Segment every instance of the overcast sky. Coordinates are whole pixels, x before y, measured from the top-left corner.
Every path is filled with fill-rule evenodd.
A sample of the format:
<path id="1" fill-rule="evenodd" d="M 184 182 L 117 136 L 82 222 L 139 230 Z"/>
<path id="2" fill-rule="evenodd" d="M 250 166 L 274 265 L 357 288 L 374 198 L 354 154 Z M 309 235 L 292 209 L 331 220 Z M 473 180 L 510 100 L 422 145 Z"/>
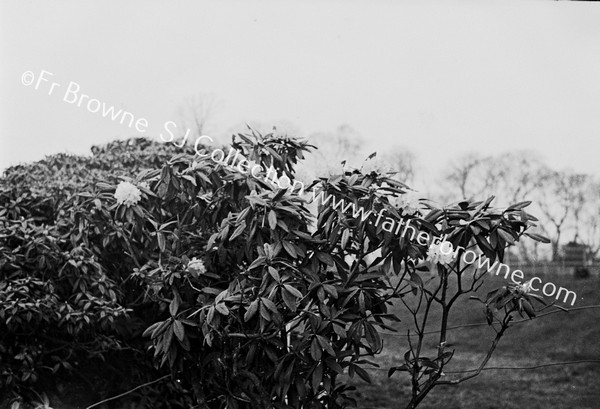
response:
<path id="1" fill-rule="evenodd" d="M 167 120 L 178 120 L 177 109 L 189 95 L 213 94 L 218 101 L 213 130 L 217 134 L 238 123 L 291 121 L 306 135 L 316 131 L 331 131 L 343 124 L 349 124 L 368 140 L 373 150 L 384 150 L 392 143 L 414 151 L 426 168 L 436 169 L 461 153 L 476 151 L 486 154 L 514 149 L 536 149 L 552 166 L 600 174 L 600 5 L 591 2 L 519 1 L 195 1 L 45 2 L 13 1 L 0 4 L 1 64 L 0 170 L 17 162 L 35 160 L 56 152 L 88 153 L 91 145 L 104 143 L 119 137 L 149 135 L 157 138 Z M 69 82 L 77 82 L 81 93 L 149 121 L 148 130 L 143 133 L 98 114 L 63 100 Z M 42 69 L 53 74 L 50 82 L 23 86 L 21 75 L 30 70 L 37 78 Z M 59 84 L 48 96 L 51 81 Z"/>

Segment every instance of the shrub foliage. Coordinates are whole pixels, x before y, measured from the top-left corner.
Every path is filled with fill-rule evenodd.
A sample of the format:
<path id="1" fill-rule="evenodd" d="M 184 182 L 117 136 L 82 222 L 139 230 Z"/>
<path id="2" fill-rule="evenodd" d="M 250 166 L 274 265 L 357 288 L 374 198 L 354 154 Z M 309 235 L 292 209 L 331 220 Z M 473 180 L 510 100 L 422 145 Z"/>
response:
<path id="1" fill-rule="evenodd" d="M 501 210 L 490 209 L 490 202 L 464 202 L 441 209 L 430 204 L 415 213 L 405 211 L 396 201 L 408 188 L 388 174 L 350 170 L 314 181 L 310 187 L 374 212 L 369 218 L 355 218 L 348 209 L 322 204 L 313 215 L 303 195 L 220 163 L 189 148 L 132 139 L 94 148 L 92 157 L 56 155 L 36 163 L 9 168 L 0 182 L 0 389 L 14 397 L 23 395 L 53 379 L 81 374 L 82 361 L 117 371 L 130 387 L 171 373 L 169 379 L 137 397 L 149 407 L 250 408 L 343 408 L 354 403 L 345 375 L 369 381 L 370 359 L 384 348 L 380 333 L 398 319 L 388 310 L 396 299 L 417 315 L 422 308 L 440 305 L 446 324 L 452 303 L 460 296 L 475 291 L 482 276 L 469 276 L 460 261 L 447 265 L 416 262 L 427 258 L 428 246 L 390 232 L 374 221 L 380 210 L 435 238 L 446 234 L 453 247 L 473 248 L 494 261 L 536 221 L 523 210 L 527 202 Z M 252 133 L 233 137 L 231 147 L 258 164 L 294 181 L 295 166 L 313 147 L 301 140 Z M 452 353 L 445 348 L 445 328 L 436 356 L 422 357 L 420 345 L 409 345 L 404 364 L 389 372 L 408 372 L 413 384 L 413 408 L 440 379 Z M 491 325 L 496 321 L 505 329 L 514 313 L 533 314 L 532 296 L 516 288 L 504 287 L 484 300 Z M 134 205 L 119 204 L 114 195 L 118 184 L 125 180 L 138 188 L 141 198 Z M 449 282 L 459 282 L 458 289 L 450 295 Z M 418 307 L 410 307 L 408 299 L 419 300 Z M 416 330 L 421 342 L 425 324 Z"/>

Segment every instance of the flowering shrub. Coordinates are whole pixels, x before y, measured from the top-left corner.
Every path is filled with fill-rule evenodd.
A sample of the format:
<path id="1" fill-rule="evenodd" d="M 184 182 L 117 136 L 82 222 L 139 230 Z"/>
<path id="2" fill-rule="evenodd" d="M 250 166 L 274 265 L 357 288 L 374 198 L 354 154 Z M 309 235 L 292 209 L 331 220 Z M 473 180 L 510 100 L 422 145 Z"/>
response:
<path id="1" fill-rule="evenodd" d="M 146 168 L 154 168 L 175 154 L 176 149 L 141 139 L 132 139 L 92 148 L 93 157 L 58 154 L 32 164 L 14 166 L 6 170 L 0 181 L 0 397 L 18 396 L 38 398 L 31 388 L 58 379 L 65 382 L 79 378 L 86 367 L 77 363 L 90 362 L 94 369 L 88 374 L 97 392 L 107 393 L 111 386 L 94 378 L 95 374 L 105 375 L 121 370 L 123 380 L 133 383 L 152 373 L 152 367 L 134 351 L 144 347 L 143 342 L 135 341 L 135 334 L 141 335 L 144 328 L 143 315 L 136 312 L 135 292 L 129 296 L 127 284 L 123 284 L 131 269 L 129 258 L 114 240 L 123 224 L 115 220 L 112 234 L 103 242 L 89 240 L 96 233 L 86 225 L 86 217 L 103 211 L 101 202 L 87 207 L 83 195 L 101 180 L 117 184 L 121 175 L 136 174 Z"/>
<path id="2" fill-rule="evenodd" d="M 357 219 L 348 211 L 322 204 L 313 216 L 304 199 L 286 189 L 199 156 L 190 149 L 170 153 L 164 146 L 157 150 L 141 149 L 139 163 L 134 159 L 116 176 L 108 165 L 109 150 L 96 149 L 88 167 L 77 167 L 81 181 L 53 200 L 38 194 L 13 181 L 28 179 L 21 169 L 11 169 L 2 181 L 0 292 L 0 352 L 3 362 L 2 389 L 20 394 L 40 378 L 74 369 L 80 360 L 127 356 L 130 376 L 142 382 L 171 373 L 171 378 L 141 399 L 141 403 L 155 408 L 170 398 L 169 407 L 230 408 L 341 408 L 353 405 L 352 388 L 340 380 L 343 374 L 371 381 L 367 370 L 383 347 L 380 331 L 398 319 L 388 310 L 394 301 L 408 307 L 415 315 L 418 343 L 406 345 L 405 364 L 390 369 L 390 373 L 407 372 L 414 390 L 409 406 L 414 408 L 434 386 L 444 383 L 443 370 L 454 354 L 446 348 L 446 326 L 452 304 L 460 297 L 476 290 L 484 275 L 467 269 L 459 258 L 464 249 L 476 249 L 492 260 L 503 257 L 505 248 L 521 237 L 535 220 L 521 203 L 500 211 L 490 208 L 491 198 L 484 202 L 463 202 L 443 208 L 404 197 L 409 188 L 378 170 L 350 170 L 313 181 L 330 194 L 375 212 L 369 218 Z M 295 165 L 312 146 L 301 140 L 252 134 L 234 136 L 232 146 L 252 162 L 275 170 L 279 180 L 294 180 Z M 501 336 L 515 313 L 534 314 L 533 296 L 521 288 L 505 287 L 483 299 L 490 324 L 499 323 Z M 445 241 L 437 244 L 417 242 L 406 235 L 398 237 L 373 220 L 382 209 L 396 218 L 408 220 L 418 230 Z M 435 305 L 443 311 L 437 356 L 423 356 L 421 347 L 428 313 Z M 41 164 L 43 176 L 41 186 L 52 176 Z M 148 141 L 134 140 L 133 146 L 149 146 Z"/>

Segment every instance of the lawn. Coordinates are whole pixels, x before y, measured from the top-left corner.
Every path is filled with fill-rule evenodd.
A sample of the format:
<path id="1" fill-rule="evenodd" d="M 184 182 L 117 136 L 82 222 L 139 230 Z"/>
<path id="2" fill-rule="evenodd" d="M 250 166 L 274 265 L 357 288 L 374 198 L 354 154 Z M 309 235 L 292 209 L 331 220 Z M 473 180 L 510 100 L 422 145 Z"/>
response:
<path id="1" fill-rule="evenodd" d="M 600 408 L 600 388 L 597 381 L 600 376 L 600 363 L 581 363 L 526 370 L 486 370 L 476 377 L 456 386 L 439 386 L 430 393 L 419 407 L 425 409 L 441 408 L 492 409 L 527 408 L 531 409 L 562 408 Z M 508 329 L 487 367 L 525 367 L 557 362 L 595 359 L 600 361 L 600 308 L 568 312 L 560 312 L 517 324 Z M 407 351 L 406 333 L 409 314 L 402 314 L 402 308 L 397 308 L 398 315 L 402 318 L 402 322 L 397 324 L 398 334 L 384 336 L 384 352 L 376 359 L 382 369 L 369 370 L 374 382 L 369 386 L 355 379 L 351 382 L 357 386 L 358 407 L 362 409 L 373 409 L 404 408 L 407 403 L 410 390 L 406 373 L 398 373 L 389 379 L 387 375 L 387 368 L 401 363 L 403 354 Z M 448 341 L 456 351 L 453 359 L 446 368 L 448 378 L 455 377 L 448 372 L 475 368 L 479 365 L 495 334 L 487 325 L 455 329 L 449 332 Z M 576 292 L 578 298 L 573 308 L 600 304 L 599 284 L 600 279 L 597 275 L 587 279 L 576 279 L 565 275 L 555 276 L 540 276 L 544 282 L 551 281 Z M 456 306 L 449 326 L 485 322 L 481 303 L 466 299 Z M 490 289 L 506 283 L 501 277 L 489 277 L 479 293 L 484 294 Z M 426 346 L 432 350 L 439 341 L 437 333 L 426 337 Z"/>

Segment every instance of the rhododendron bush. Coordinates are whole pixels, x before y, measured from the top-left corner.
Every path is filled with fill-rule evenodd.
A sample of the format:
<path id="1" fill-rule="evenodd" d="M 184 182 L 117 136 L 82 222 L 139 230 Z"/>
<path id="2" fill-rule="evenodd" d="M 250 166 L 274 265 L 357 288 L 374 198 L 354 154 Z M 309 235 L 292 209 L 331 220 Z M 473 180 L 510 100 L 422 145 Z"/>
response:
<path id="1" fill-rule="evenodd" d="M 53 386 L 50 380 L 76 376 L 86 361 L 119 375 L 129 388 L 170 374 L 165 380 L 131 395 L 148 407 L 246 408 L 341 408 L 355 404 L 347 376 L 370 380 L 371 359 L 384 348 L 380 332 L 394 330 L 393 305 L 414 313 L 414 341 L 401 346 L 405 364 L 390 368 L 390 376 L 409 376 L 412 386 L 412 399 L 402 404 L 414 408 L 437 384 L 462 382 L 443 374 L 455 351 L 447 347 L 446 329 L 453 302 L 477 290 L 486 274 L 460 261 L 463 249 L 474 250 L 492 260 L 503 258 L 506 247 L 521 237 L 536 219 L 524 211 L 526 201 L 501 210 L 491 208 L 491 199 L 439 207 L 407 196 L 408 187 L 387 173 L 349 169 L 306 185 L 374 212 L 362 221 L 339 208 L 321 204 L 313 215 L 305 197 L 271 183 L 264 178 L 221 165 L 189 148 L 134 139 L 94 149 L 92 158 L 60 156 L 27 166 L 9 168 L 0 184 L 0 346 L 2 391 L 14 397 Z M 232 137 L 232 146 L 252 162 L 276 170 L 278 176 L 295 180 L 295 167 L 312 148 L 306 141 L 253 133 Z M 515 314 L 535 315 L 535 297 L 522 287 L 506 286 L 481 297 L 482 308 L 496 332 L 490 355 Z M 410 220 L 414 229 L 445 241 L 437 244 L 423 243 L 387 231 L 373 220 L 382 209 L 398 220 Z M 436 354 L 424 356 L 423 333 L 433 325 L 441 332 Z M 116 388 L 92 379 L 102 399 Z M 426 321 L 433 309 L 441 311 L 441 321 Z M 450 257 L 447 249 L 459 249 Z"/>

